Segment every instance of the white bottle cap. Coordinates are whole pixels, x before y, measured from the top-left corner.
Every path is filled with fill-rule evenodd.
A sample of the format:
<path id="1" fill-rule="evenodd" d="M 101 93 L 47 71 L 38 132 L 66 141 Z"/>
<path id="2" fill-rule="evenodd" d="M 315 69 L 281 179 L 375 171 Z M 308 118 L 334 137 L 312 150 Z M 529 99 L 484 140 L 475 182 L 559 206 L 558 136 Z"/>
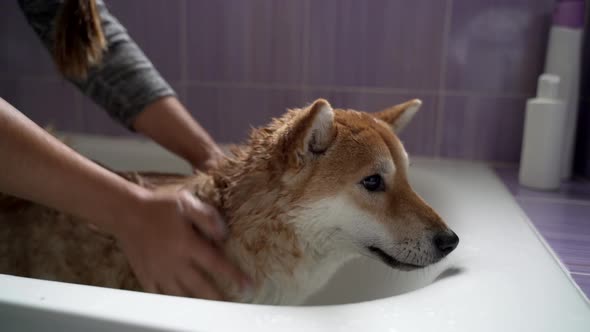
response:
<path id="1" fill-rule="evenodd" d="M 551 74 L 542 74 L 538 80 L 538 84 L 537 97 L 539 98 L 552 99 L 556 99 L 558 96 L 558 92 L 560 81 L 559 76 Z"/>

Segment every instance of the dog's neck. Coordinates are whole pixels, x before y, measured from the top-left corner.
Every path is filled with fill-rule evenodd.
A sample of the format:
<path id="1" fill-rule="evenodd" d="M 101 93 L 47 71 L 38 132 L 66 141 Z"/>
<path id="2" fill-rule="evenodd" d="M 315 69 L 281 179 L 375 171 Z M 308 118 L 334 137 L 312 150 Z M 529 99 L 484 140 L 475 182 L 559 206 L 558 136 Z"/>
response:
<path id="1" fill-rule="evenodd" d="M 345 260 L 351 257 L 351 252 L 342 247 L 337 229 L 326 227 L 322 224 L 321 215 L 313 215 L 301 200 L 298 193 L 289 192 L 283 185 L 283 170 L 276 169 L 266 159 L 250 155 L 253 149 L 247 148 L 235 157 L 229 160 L 213 173 L 211 185 L 216 189 L 206 193 L 211 204 L 216 205 L 223 214 L 230 227 L 230 236 L 226 248 L 228 253 L 254 280 L 258 289 L 250 300 L 234 293 L 235 300 L 259 303 L 299 303 L 324 284 Z"/>

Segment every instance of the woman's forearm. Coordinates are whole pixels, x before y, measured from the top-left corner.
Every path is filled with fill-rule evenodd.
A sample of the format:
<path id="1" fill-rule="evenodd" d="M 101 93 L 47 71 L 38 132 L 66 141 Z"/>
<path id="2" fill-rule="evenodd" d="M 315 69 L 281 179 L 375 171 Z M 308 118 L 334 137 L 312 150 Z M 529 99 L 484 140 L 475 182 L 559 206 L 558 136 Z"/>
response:
<path id="1" fill-rule="evenodd" d="M 0 98 L 0 191 L 19 197 L 27 199 L 76 215 L 94 223 L 106 231 L 113 233 L 121 226 L 116 222 L 128 217 L 120 214 L 133 208 L 147 192 L 145 189 L 127 182 L 76 153 L 58 140 L 48 134 L 5 101 Z"/>
<path id="2" fill-rule="evenodd" d="M 219 158 L 222 154 L 221 150 L 207 133 L 193 118 L 178 100 L 176 97 L 164 97 L 148 105 L 135 119 L 133 123 L 134 129 L 149 137 L 164 147 L 185 159 L 194 167 L 202 170 L 207 168 L 206 165 L 210 160 Z"/>
<path id="3" fill-rule="evenodd" d="M 83 218 L 115 236 L 127 259 L 129 264 L 144 290 L 174 295 L 221 299 L 222 295 L 210 277 L 222 278 L 244 288 L 252 285 L 247 276 L 234 266 L 214 242 L 222 241 L 225 236 L 225 227 L 219 215 L 214 208 L 200 201 L 187 191 L 158 193 L 149 191 L 127 181 L 87 160 L 48 134 L 0 98 L 0 191 L 34 201 Z"/>

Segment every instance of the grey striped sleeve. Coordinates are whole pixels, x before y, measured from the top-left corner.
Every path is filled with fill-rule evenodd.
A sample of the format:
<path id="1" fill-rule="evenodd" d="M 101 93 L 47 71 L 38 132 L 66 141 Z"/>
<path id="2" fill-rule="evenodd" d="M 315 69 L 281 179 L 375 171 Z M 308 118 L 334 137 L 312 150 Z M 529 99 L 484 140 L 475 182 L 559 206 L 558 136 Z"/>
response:
<path id="1" fill-rule="evenodd" d="M 108 43 L 108 50 L 103 58 L 103 62 L 90 70 L 87 78 L 83 80 L 71 80 L 83 93 L 91 98 L 114 118 L 133 131 L 131 125 L 135 116 L 141 112 L 148 104 L 162 97 L 175 95 L 174 91 L 158 72 L 115 17 L 110 14 L 103 1 L 97 0 L 98 5 L 105 35 Z M 63 1 L 57 0 L 18 0 L 21 8 L 30 24 L 48 49 L 53 43 L 53 26 L 55 17 Z"/>

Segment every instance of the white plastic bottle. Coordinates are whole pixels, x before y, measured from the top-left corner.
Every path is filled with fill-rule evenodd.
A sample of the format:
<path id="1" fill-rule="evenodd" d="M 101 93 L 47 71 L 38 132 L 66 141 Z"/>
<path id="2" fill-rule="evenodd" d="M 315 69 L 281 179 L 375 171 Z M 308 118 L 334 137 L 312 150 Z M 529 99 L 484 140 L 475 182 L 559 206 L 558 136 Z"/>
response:
<path id="1" fill-rule="evenodd" d="M 561 161 L 566 120 L 565 103 L 557 98 L 560 81 L 560 77 L 550 74 L 544 74 L 539 77 L 537 97 L 528 100 L 525 117 L 525 124 L 519 174 L 519 180 L 520 184 L 531 188 L 545 190 L 553 190 L 559 188 L 561 177 Z"/>
<path id="2" fill-rule="evenodd" d="M 557 75 L 560 79 L 560 86 L 558 97 L 566 103 L 566 125 L 565 138 L 563 144 L 561 166 L 561 178 L 571 178 L 578 107 L 579 90 L 581 66 L 581 56 L 582 34 L 584 23 L 584 0 L 558 0 L 553 15 L 553 22 L 550 32 L 544 72 Z"/>

